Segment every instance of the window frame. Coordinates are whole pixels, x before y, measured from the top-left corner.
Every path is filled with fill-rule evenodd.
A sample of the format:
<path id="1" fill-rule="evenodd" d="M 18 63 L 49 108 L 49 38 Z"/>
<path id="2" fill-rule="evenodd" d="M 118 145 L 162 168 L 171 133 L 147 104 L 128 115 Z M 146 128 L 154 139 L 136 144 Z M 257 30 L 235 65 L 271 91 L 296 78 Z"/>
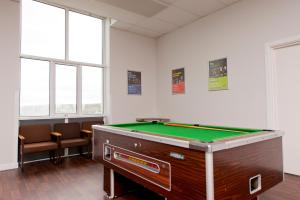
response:
<path id="1" fill-rule="evenodd" d="M 43 0 L 32 0 L 34 1 L 55 7 L 60 8 L 65 10 L 65 60 L 60 59 L 44 57 L 32 55 L 23 54 L 20 51 L 20 59 L 25 59 L 45 61 L 49 61 L 49 82 L 50 80 L 49 88 L 49 114 L 46 116 L 21 116 L 20 112 L 21 108 L 20 97 L 19 98 L 19 119 L 23 120 L 32 119 L 46 119 L 65 118 L 88 117 L 103 117 L 106 110 L 105 104 L 106 94 L 105 86 L 107 63 L 107 55 L 109 55 L 108 50 L 107 44 L 108 34 L 109 24 L 109 19 L 86 11 L 76 9 L 66 6 L 59 5 L 54 3 L 50 3 Z M 73 61 L 69 60 L 69 11 L 96 18 L 102 20 L 102 64 L 87 63 L 83 62 Z M 59 114 L 61 113 L 56 113 L 55 107 L 56 99 L 56 87 L 55 85 L 56 75 L 55 71 L 57 63 L 59 65 L 68 65 L 76 67 L 76 75 L 77 73 L 76 82 L 76 113 L 72 114 L 68 113 Z M 103 93 L 102 98 L 102 114 L 84 114 L 82 111 L 82 66 L 102 68 L 103 73 L 102 80 L 102 89 Z M 22 0 L 20 9 L 22 13 Z M 22 14 L 21 15 L 21 24 L 22 22 Z M 22 33 L 21 38 L 22 40 Z"/>

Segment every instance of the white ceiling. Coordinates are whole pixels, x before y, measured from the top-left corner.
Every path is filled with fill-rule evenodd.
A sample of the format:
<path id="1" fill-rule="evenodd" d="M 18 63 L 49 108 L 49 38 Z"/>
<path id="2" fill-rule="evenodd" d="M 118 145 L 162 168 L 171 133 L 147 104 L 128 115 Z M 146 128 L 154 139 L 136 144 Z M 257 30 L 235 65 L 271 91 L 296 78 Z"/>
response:
<path id="1" fill-rule="evenodd" d="M 174 30 L 182 26 L 190 23 L 196 20 L 226 7 L 241 0 L 95 0 L 109 8 L 106 13 L 111 17 L 117 20 L 112 26 L 116 28 L 128 31 L 155 38 Z"/>

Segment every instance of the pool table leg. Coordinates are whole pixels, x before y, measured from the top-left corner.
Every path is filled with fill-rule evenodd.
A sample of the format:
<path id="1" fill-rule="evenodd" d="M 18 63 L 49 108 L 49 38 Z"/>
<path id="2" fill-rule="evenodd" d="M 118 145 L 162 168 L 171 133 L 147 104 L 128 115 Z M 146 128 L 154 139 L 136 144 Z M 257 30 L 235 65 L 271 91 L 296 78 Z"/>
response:
<path id="1" fill-rule="evenodd" d="M 113 170 L 108 168 L 104 166 L 104 170 L 103 183 L 103 188 L 106 193 L 107 199 L 114 199 L 115 195 L 115 183 L 114 172 Z"/>
<path id="2" fill-rule="evenodd" d="M 124 195 L 131 191 L 134 191 L 139 185 L 122 175 L 118 173 L 117 173 L 112 169 L 104 166 L 103 184 L 103 188 L 105 192 L 107 197 L 105 198 L 109 199 L 113 199 Z"/>

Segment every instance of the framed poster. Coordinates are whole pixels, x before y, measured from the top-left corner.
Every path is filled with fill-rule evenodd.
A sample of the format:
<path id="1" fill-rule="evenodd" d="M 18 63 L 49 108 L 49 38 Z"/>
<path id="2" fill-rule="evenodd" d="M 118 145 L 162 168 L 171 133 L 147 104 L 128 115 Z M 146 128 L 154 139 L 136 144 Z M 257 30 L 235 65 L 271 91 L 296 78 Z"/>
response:
<path id="1" fill-rule="evenodd" d="M 209 91 L 227 90 L 228 89 L 228 85 L 227 66 L 227 58 L 222 58 L 224 59 L 220 59 L 212 61 L 209 62 L 209 81 L 208 85 Z"/>
<path id="2" fill-rule="evenodd" d="M 141 72 L 135 71 L 127 71 L 128 87 L 128 94 L 131 95 L 141 95 L 142 90 L 141 85 Z"/>
<path id="3" fill-rule="evenodd" d="M 184 94 L 185 92 L 185 79 L 184 68 L 182 68 L 178 69 L 172 70 L 172 94 Z"/>

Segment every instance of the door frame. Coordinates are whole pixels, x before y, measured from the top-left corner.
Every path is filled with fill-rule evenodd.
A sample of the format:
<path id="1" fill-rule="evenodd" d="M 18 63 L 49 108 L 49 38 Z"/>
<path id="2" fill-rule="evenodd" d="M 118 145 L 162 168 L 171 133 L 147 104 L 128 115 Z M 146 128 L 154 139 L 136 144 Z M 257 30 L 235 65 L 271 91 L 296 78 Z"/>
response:
<path id="1" fill-rule="evenodd" d="M 266 77 L 267 111 L 267 125 L 268 129 L 278 130 L 279 128 L 278 105 L 278 82 L 277 78 L 276 55 L 276 50 L 297 45 L 300 45 L 300 35 L 296 35 L 298 36 L 295 36 L 280 40 L 274 42 L 268 43 L 265 46 L 265 55 Z"/>

